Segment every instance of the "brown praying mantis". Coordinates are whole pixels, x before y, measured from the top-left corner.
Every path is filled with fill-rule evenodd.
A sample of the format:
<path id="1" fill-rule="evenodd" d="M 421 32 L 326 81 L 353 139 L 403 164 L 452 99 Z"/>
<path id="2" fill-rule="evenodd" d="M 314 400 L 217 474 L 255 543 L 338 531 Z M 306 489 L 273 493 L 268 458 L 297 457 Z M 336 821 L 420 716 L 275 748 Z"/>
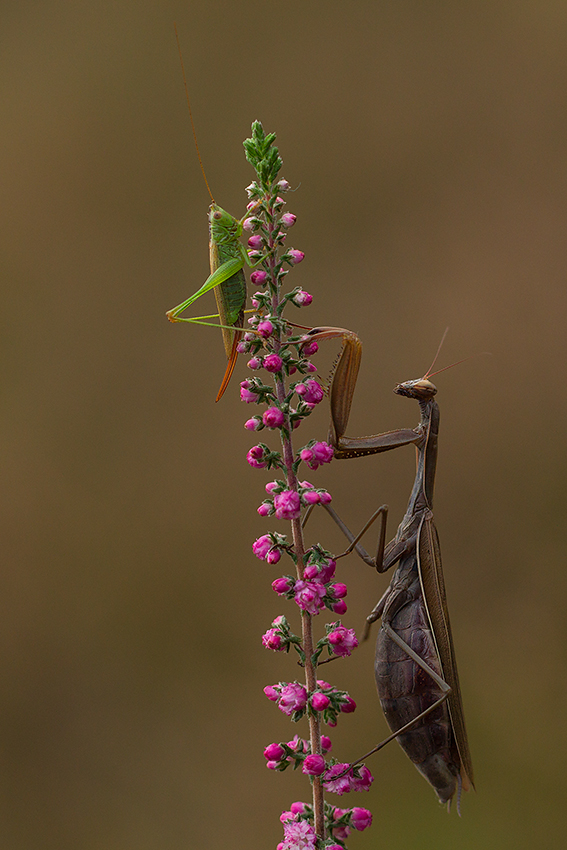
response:
<path id="1" fill-rule="evenodd" d="M 330 440 L 339 459 L 358 457 L 382 452 L 413 443 L 416 447 L 417 461 L 415 480 L 406 512 L 393 539 L 385 546 L 387 506 L 378 508 L 358 535 L 354 536 L 330 506 L 325 506 L 351 543 L 343 555 L 355 550 L 363 560 L 381 573 L 398 564 L 388 587 L 367 619 L 366 636 L 372 622 L 382 619 L 376 645 L 375 676 L 382 709 L 393 734 L 362 758 L 376 751 L 395 737 L 420 772 L 433 787 L 440 801 L 449 804 L 458 788 L 457 807 L 461 791 L 473 787 L 473 774 L 446 598 L 439 542 L 432 509 L 440 410 L 435 399 L 437 389 L 429 379 L 438 354 L 424 377 L 396 385 L 394 393 L 419 401 L 421 417 L 416 429 L 402 429 L 368 437 L 350 438 L 345 435 L 361 357 L 361 342 L 353 332 L 338 328 L 315 328 L 305 336 L 310 339 L 343 338 L 343 348 L 336 367 L 330 392 L 331 414 Z M 358 542 L 377 517 L 382 519 L 376 556 L 372 559 Z"/>

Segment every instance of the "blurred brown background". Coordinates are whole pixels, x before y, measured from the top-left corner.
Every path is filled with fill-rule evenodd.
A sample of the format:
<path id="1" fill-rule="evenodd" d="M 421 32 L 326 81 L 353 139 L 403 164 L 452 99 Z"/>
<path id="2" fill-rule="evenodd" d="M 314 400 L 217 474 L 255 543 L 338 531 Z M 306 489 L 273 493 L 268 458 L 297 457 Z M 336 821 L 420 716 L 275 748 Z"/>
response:
<path id="1" fill-rule="evenodd" d="M 262 696 L 263 685 L 298 675 L 291 660 L 263 651 L 259 636 L 284 608 L 269 586 L 279 572 L 252 557 L 251 541 L 273 525 L 255 515 L 267 477 L 244 462 L 251 440 L 241 426 L 247 414 L 236 393 L 246 364 L 220 405 L 213 402 L 225 363 L 220 335 L 208 329 L 168 324 L 163 313 L 198 288 L 208 274 L 206 194 L 193 147 L 173 30 L 177 20 L 203 159 L 216 200 L 235 215 L 243 214 L 251 172 L 240 145 L 255 117 L 277 133 L 287 179 L 300 190 L 288 196 L 288 209 L 299 216 L 290 241 L 307 255 L 290 280 L 314 293 L 314 305 L 297 316 L 313 324 L 343 324 L 364 339 L 365 353 L 349 431 L 353 435 L 416 425 L 418 406 L 390 392 L 396 382 L 424 374 L 446 325 L 451 327 L 439 364 L 491 351 L 436 378 L 442 415 L 436 507 L 478 789 L 463 800 L 463 818 L 444 813 L 431 790 L 395 744 L 374 759 L 372 792 L 335 803 L 371 807 L 376 825 L 349 842 L 355 848 L 557 848 L 564 839 L 567 655 L 564 494 L 567 123 L 567 7 L 549 0 L 479 2 L 207 2 L 4 2 L 0 13 L 2 93 L 1 181 L 2 189 L 1 424 L 0 845 L 7 850 L 159 850 L 274 847 L 281 838 L 279 812 L 306 794 L 302 776 L 267 774 L 261 748 L 298 730 Z M 405 506 L 414 471 L 410 448 L 387 456 L 334 464 L 315 475 L 352 527 L 359 526 L 377 504 L 390 502 L 392 534 Z M 360 707 L 333 734 L 336 756 L 356 757 L 386 734 L 372 678 L 372 645 L 363 646 L 350 664 L 338 661 L 332 679 L 350 690 Z M 387 581 L 351 558 L 341 574 L 350 584 L 348 625 L 358 628 Z M 322 516 L 312 525 L 312 536 L 337 551 L 343 542 Z M 304 432 L 306 439 L 327 434 L 324 404 Z M 213 311 L 212 296 L 194 312 Z"/>

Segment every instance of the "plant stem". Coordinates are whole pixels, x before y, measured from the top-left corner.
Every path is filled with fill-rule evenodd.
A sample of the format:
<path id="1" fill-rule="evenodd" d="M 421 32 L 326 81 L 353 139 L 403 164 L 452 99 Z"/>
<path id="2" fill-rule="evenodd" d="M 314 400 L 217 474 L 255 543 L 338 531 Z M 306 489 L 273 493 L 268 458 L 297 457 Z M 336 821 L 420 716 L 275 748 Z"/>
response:
<path id="1" fill-rule="evenodd" d="M 316 689 L 316 670 L 312 660 L 314 651 L 312 621 L 312 616 L 305 611 L 302 611 L 302 645 L 306 657 L 305 664 L 306 688 L 309 694 Z M 285 466 L 287 489 L 298 493 L 298 481 L 293 466 L 294 454 L 291 436 L 292 432 L 291 424 L 287 415 L 285 426 L 281 431 L 282 453 Z M 324 814 L 324 795 L 321 777 L 315 775 L 312 779 L 313 797 L 314 827 L 317 837 L 323 841 L 325 837 Z M 280 284 L 275 269 L 273 230 L 273 208 L 268 223 L 268 242 L 270 250 L 268 262 L 273 294 L 272 307 L 275 315 L 280 303 Z M 303 580 L 305 548 L 301 523 L 301 518 L 291 520 L 294 551 L 297 559 L 296 566 L 298 579 Z M 320 721 L 317 713 L 309 713 L 310 746 L 312 754 L 321 754 L 321 742 Z M 286 388 L 282 377 L 275 380 L 277 401 L 283 406 L 286 396 Z M 278 354 L 281 347 L 281 330 L 274 339 L 274 352 Z"/>

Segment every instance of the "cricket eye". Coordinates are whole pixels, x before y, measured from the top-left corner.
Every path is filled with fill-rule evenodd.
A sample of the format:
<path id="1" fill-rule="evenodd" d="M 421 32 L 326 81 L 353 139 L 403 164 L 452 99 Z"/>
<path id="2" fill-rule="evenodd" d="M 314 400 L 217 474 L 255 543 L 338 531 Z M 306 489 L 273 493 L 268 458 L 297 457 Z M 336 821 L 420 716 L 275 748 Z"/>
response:
<path id="1" fill-rule="evenodd" d="M 213 214 L 213 218 L 218 221 L 219 220 L 222 218 L 222 213 L 219 211 L 215 211 Z"/>

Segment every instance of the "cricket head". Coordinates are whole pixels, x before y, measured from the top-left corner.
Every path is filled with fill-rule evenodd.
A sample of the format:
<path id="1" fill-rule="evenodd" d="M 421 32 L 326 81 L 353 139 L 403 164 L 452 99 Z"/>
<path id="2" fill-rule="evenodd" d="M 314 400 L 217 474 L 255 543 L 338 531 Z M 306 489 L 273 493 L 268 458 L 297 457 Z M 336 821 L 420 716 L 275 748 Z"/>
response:
<path id="1" fill-rule="evenodd" d="M 208 216 L 211 234 L 215 234 L 216 238 L 221 234 L 225 234 L 237 231 L 239 223 L 235 218 L 215 203 L 212 203 L 209 208 L 209 212 Z"/>
<path id="2" fill-rule="evenodd" d="M 421 402 L 431 400 L 437 392 L 436 386 L 430 381 L 426 377 L 408 381 L 398 384 L 394 389 L 394 393 L 407 397 L 412 398 Z"/>

